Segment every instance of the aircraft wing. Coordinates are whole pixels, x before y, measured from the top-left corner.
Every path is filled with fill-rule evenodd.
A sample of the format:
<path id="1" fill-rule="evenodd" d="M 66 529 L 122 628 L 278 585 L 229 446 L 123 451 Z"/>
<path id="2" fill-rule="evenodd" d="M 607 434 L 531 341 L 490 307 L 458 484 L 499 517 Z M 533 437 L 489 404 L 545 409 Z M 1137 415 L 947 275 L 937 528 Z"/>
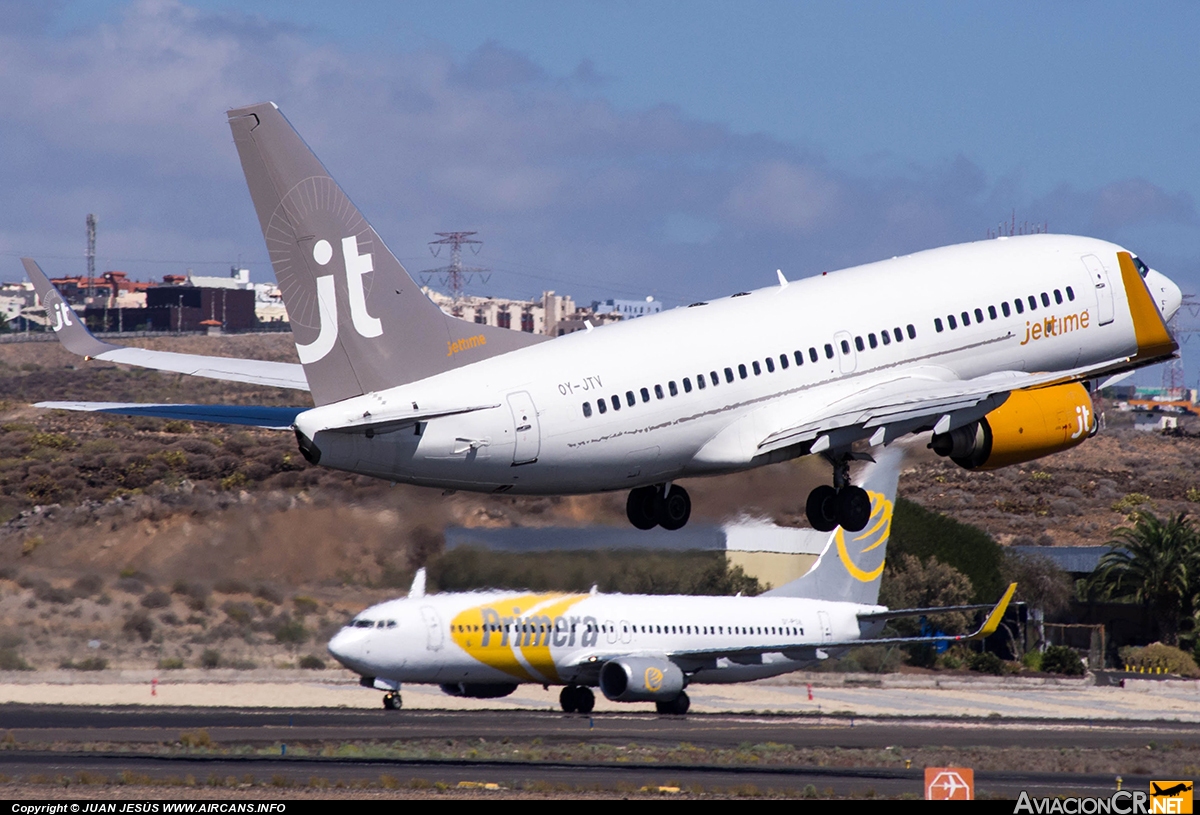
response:
<path id="1" fill-rule="evenodd" d="M 102 413 L 135 416 L 146 416 L 169 419 L 208 422 L 256 427 L 267 429 L 286 430 L 291 428 L 296 416 L 311 408 L 294 406 L 284 407 L 273 407 L 253 405 L 218 405 L 51 401 L 34 404 L 39 408 Z"/>
<path id="2" fill-rule="evenodd" d="M 23 265 L 37 292 L 58 339 L 67 350 L 89 359 L 96 359 L 158 370 L 168 371 L 222 380 L 308 391 L 309 386 L 301 364 L 184 354 L 129 347 L 103 342 L 91 334 L 75 312 L 71 309 L 35 261 L 29 258 L 22 258 Z"/>
<path id="3" fill-rule="evenodd" d="M 865 638 L 839 641 L 817 642 L 812 641 L 733 648 L 701 648 L 671 651 L 665 655 L 682 666 L 691 661 L 701 664 L 720 658 L 727 658 L 734 662 L 753 664 L 765 653 L 781 653 L 790 658 L 798 660 L 817 659 L 816 651 L 870 645 L 896 645 L 980 640 L 992 635 L 998 628 L 1018 585 L 1012 582 L 996 605 L 983 607 L 991 609 L 981 625 L 970 634 L 917 637 Z M 905 616 L 908 612 L 937 613 L 964 609 L 969 607 L 942 607 L 944 608 L 899 610 L 899 616 Z M 582 665 L 597 664 L 597 671 L 599 661 L 585 654 L 578 662 Z"/>
<path id="4" fill-rule="evenodd" d="M 967 380 L 948 378 L 949 372 L 939 368 L 922 369 L 876 383 L 826 405 L 805 421 L 769 434 L 757 445 L 760 454 L 805 442 L 813 442 L 812 453 L 870 436 L 873 444 L 887 443 L 919 428 L 933 428 L 938 432 L 946 432 L 980 418 L 1001 404 L 1011 391 L 1079 381 L 1092 378 L 1131 364 L 1131 358 L 1121 358 L 1071 370 L 1043 373 L 1012 371 L 998 372 Z"/>

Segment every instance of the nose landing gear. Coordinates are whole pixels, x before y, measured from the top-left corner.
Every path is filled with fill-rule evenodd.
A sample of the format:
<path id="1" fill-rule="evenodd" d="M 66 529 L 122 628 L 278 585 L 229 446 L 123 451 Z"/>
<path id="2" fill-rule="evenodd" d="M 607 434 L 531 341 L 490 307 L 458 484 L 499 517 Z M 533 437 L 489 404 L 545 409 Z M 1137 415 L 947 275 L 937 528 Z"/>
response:
<path id="1" fill-rule="evenodd" d="M 685 525 L 690 517 L 691 503 L 689 495 L 685 489 L 676 485 L 664 484 L 641 487 L 631 491 L 627 500 L 627 517 L 637 529 L 647 530 L 659 525 L 668 530 L 677 530 Z"/>
<path id="2" fill-rule="evenodd" d="M 829 532 L 839 525 L 847 531 L 856 532 L 862 530 L 868 523 L 871 512 L 871 499 L 864 489 L 850 483 L 849 462 L 864 457 L 871 460 L 866 454 L 847 453 L 836 457 L 826 456 L 834 466 L 833 486 L 823 485 L 816 488 L 809 494 L 806 504 L 806 512 L 810 525 L 818 531 Z"/>
<path id="3" fill-rule="evenodd" d="M 402 701 L 400 693 L 392 691 L 386 694 L 383 698 L 383 708 L 390 710 L 400 710 L 402 706 Z"/>

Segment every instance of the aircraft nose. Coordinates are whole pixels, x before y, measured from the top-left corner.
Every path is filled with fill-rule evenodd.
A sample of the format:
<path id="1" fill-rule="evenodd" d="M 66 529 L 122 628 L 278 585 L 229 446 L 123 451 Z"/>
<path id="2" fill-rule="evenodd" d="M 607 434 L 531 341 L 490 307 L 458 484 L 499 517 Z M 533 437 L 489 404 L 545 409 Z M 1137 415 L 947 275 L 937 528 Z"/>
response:
<path id="1" fill-rule="evenodd" d="M 1161 273 L 1150 269 L 1145 278 L 1146 284 L 1165 321 L 1169 321 L 1174 316 L 1181 306 L 1183 297 L 1182 292 L 1178 285 Z"/>
<path id="2" fill-rule="evenodd" d="M 348 667 L 357 654 L 358 637 L 353 629 L 347 628 L 337 632 L 327 645 L 328 652 L 339 662 Z"/>

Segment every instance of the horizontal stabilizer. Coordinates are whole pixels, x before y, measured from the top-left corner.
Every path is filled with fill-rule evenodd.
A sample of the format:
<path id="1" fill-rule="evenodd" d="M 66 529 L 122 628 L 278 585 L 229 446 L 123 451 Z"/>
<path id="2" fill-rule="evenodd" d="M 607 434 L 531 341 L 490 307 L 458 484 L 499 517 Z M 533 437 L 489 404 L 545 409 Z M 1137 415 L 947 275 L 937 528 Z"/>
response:
<path id="1" fill-rule="evenodd" d="M 155 404 L 143 403 L 47 401 L 34 404 L 39 408 L 103 413 L 134 416 L 145 416 L 176 420 L 197 421 L 285 430 L 291 428 L 296 416 L 311 408 L 303 407 L 275 407 L 248 405 Z"/>

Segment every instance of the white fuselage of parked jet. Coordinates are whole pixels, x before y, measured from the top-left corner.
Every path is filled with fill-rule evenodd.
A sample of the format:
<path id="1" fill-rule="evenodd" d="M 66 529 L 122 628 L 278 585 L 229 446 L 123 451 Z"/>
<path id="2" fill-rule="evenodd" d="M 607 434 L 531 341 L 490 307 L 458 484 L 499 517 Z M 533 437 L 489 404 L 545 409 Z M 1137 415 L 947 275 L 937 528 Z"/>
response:
<path id="1" fill-rule="evenodd" d="M 1122 248 L 1099 239 L 1038 235 L 945 247 L 800 280 L 574 334 L 457 368 L 413 383 L 315 408 L 297 416 L 295 428 L 315 444 L 322 465 L 393 480 L 449 488 L 557 494 L 628 488 L 688 476 L 729 472 L 818 450 L 810 446 L 763 448 L 770 435 L 836 413 L 835 405 L 875 389 L 913 390 L 914 416 L 920 411 L 920 387 L 988 377 L 1018 376 L 1052 371 L 1072 375 L 1137 356 L 1138 333 L 1116 258 Z M 1180 290 L 1164 276 L 1141 267 L 1141 275 L 1160 313 L 1169 320 L 1181 302 Z M 896 435 L 930 424 L 927 417 L 895 425 Z M 413 426 L 404 419 L 443 411 L 447 414 Z M 865 427 L 858 438 L 870 438 L 879 428 Z M 447 345 L 451 357 L 467 347 Z M 956 417 L 956 427 L 979 416 Z M 379 428 L 362 433 L 365 421 Z"/>
<path id="2" fill-rule="evenodd" d="M 860 624 L 858 615 L 884 611 L 882 607 L 790 597 L 723 597 L 532 593 L 511 592 L 444 593 L 389 601 L 364 610 L 329 642 L 329 650 L 342 664 L 363 675 L 397 683 L 480 684 L 529 683 L 563 685 L 595 685 L 598 668 L 615 657 L 660 657 L 665 653 L 689 672 L 689 684 L 741 682 L 793 671 L 825 655 L 816 653 L 823 643 L 852 641 L 877 632 L 884 623 Z M 709 657 L 697 652 L 735 652 L 746 649 L 745 657 Z"/>

